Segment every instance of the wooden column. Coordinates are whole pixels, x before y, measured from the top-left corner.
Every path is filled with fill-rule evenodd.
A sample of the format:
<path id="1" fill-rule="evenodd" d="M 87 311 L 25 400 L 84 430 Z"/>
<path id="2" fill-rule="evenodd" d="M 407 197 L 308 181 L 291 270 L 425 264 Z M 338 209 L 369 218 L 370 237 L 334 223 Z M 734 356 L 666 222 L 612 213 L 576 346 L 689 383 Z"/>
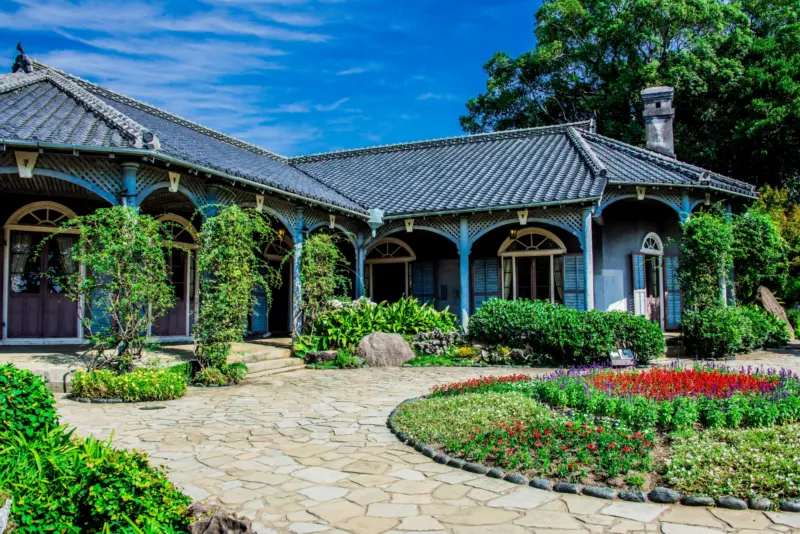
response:
<path id="1" fill-rule="evenodd" d="M 462 216 L 460 219 L 459 250 L 460 268 L 460 318 L 463 330 L 466 332 L 468 327 L 470 304 L 470 289 L 469 284 L 470 280 L 469 271 L 469 257 L 471 246 L 469 242 L 469 228 L 468 217 Z"/>

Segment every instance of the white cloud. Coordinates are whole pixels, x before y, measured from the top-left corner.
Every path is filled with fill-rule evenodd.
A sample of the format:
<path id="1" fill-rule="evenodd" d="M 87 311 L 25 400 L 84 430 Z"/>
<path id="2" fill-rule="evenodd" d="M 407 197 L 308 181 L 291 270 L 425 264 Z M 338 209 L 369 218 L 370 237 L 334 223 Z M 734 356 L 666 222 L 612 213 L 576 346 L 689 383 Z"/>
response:
<path id="1" fill-rule="evenodd" d="M 361 74 L 365 73 L 370 71 L 371 69 L 367 67 L 353 67 L 348 69 L 340 71 L 336 73 L 339 76 L 343 76 Z"/>
<path id="2" fill-rule="evenodd" d="M 265 147 L 274 152 L 290 155 L 296 154 L 300 145 L 320 138 L 322 132 L 316 127 L 302 124 L 289 126 L 269 125 L 257 125 L 244 129 L 234 131 L 233 135 L 239 138 L 246 139 L 255 144 Z"/>
<path id="3" fill-rule="evenodd" d="M 419 95 L 418 100 L 422 101 L 433 100 L 455 100 L 458 98 L 454 95 L 449 93 L 441 94 L 443 93 L 437 93 L 427 92 Z"/>
<path id="4" fill-rule="evenodd" d="M 307 113 L 311 111 L 311 105 L 307 102 L 297 102 L 295 103 L 284 104 L 273 108 L 270 108 L 263 110 L 267 113 L 287 113 L 291 114 L 300 113 Z"/>
<path id="5" fill-rule="evenodd" d="M 342 105 L 349 101 L 351 98 L 343 98 L 329 105 L 315 105 L 314 108 L 316 111 L 325 112 L 332 111 L 338 109 Z"/>

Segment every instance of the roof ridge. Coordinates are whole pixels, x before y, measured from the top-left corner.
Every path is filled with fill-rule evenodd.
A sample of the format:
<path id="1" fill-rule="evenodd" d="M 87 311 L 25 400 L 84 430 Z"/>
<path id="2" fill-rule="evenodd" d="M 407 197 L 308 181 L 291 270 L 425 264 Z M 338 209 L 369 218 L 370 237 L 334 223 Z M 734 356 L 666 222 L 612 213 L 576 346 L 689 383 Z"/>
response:
<path id="1" fill-rule="evenodd" d="M 581 135 L 575 128 L 570 127 L 567 131 L 567 135 L 570 140 L 583 158 L 587 163 L 595 177 L 604 178 L 607 173 L 607 168 Z"/>
<path id="2" fill-rule="evenodd" d="M 427 148 L 504 139 L 522 138 L 532 135 L 543 135 L 551 133 L 562 133 L 571 128 L 589 124 L 588 120 L 579 122 L 512 130 L 455 136 L 410 142 L 399 143 L 313 154 L 288 158 L 290 164 L 303 163 L 331 159 L 337 159 L 354 156 L 384 153 L 421 148 Z"/>
<path id="3" fill-rule="evenodd" d="M 599 134 L 586 132 L 580 135 L 586 136 L 595 141 L 616 147 L 627 152 L 655 163 L 675 171 L 685 173 L 699 182 L 706 180 L 709 177 L 752 191 L 756 191 L 756 186 L 743 181 L 714 172 L 695 165 L 677 160 L 645 148 L 639 147 Z"/>
<path id="4" fill-rule="evenodd" d="M 41 72 L 30 73 L 26 73 L 23 71 L 18 71 L 18 72 L 5 75 L 0 78 L 0 93 L 6 93 L 42 81 L 46 78 L 46 73 Z"/>
<path id="5" fill-rule="evenodd" d="M 164 110 L 155 106 L 109 89 L 74 75 L 67 73 L 33 59 L 34 68 L 50 70 L 59 74 L 80 86 L 89 86 L 91 90 L 123 103 L 189 128 L 208 136 L 246 150 L 265 156 L 282 163 L 289 163 L 289 158 L 275 153 L 251 143 L 241 140 Z"/>

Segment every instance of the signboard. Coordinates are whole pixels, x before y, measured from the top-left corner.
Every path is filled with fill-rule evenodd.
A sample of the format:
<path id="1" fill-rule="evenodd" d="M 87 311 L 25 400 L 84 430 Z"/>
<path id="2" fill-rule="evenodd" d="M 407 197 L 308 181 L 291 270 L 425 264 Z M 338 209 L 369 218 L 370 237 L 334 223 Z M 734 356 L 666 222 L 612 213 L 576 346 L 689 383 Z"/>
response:
<path id="1" fill-rule="evenodd" d="M 635 359 L 633 353 L 631 349 L 618 349 L 610 352 L 611 363 L 612 367 L 622 367 L 635 366 Z"/>

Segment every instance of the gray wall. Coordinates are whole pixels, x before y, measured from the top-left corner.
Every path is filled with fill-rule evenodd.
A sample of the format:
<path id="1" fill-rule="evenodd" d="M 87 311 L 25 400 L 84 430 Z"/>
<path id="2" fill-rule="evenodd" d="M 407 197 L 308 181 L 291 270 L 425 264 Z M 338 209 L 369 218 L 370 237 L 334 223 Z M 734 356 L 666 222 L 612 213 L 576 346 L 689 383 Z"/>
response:
<path id="1" fill-rule="evenodd" d="M 459 307 L 460 283 L 459 259 L 438 260 L 438 285 L 436 289 L 437 297 L 436 305 L 440 311 L 449 306 L 449 311 L 453 313 L 458 314 Z M 443 286 L 446 286 L 447 299 L 441 299 Z"/>
<path id="2" fill-rule="evenodd" d="M 594 262 L 595 308 L 601 310 L 625 310 L 632 311 L 632 277 L 631 254 L 640 251 L 645 236 L 650 232 L 656 232 L 664 244 L 666 254 L 677 254 L 679 250 L 678 242 L 680 235 L 678 212 L 656 201 L 622 200 L 606 208 L 602 215 L 603 225 L 594 225 Z"/>

